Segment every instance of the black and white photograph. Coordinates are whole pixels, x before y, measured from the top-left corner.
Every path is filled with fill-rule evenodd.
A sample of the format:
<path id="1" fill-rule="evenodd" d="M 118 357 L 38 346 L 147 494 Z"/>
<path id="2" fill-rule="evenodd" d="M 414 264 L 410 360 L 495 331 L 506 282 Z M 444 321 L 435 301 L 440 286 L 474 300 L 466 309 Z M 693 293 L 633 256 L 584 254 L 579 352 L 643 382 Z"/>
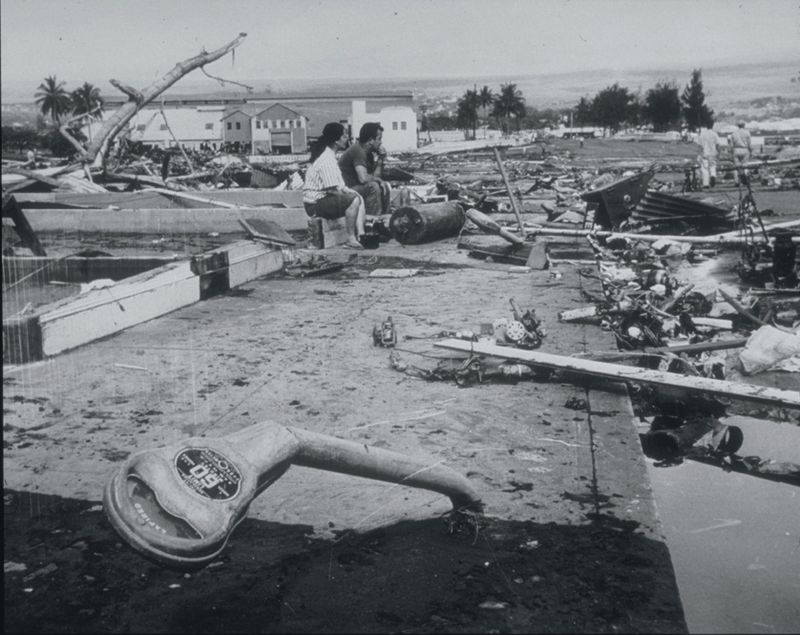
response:
<path id="1" fill-rule="evenodd" d="M 2 208 L 4 633 L 796 633 L 800 631 L 800 2 L 785 0 L 0 0 L 0 93 L 2 104 Z"/>

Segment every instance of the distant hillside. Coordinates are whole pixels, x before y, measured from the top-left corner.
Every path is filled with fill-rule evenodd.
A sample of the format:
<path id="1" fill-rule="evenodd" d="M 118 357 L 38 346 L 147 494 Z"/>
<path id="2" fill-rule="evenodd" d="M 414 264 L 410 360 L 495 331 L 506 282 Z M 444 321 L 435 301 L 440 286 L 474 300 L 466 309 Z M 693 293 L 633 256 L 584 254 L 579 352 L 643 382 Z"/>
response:
<path id="1" fill-rule="evenodd" d="M 259 92 L 268 91 L 275 95 L 305 92 L 349 93 L 367 91 L 412 91 L 418 100 L 456 98 L 472 87 L 487 85 L 496 92 L 502 83 L 516 83 L 528 105 L 538 108 L 567 107 L 575 104 L 583 96 L 591 97 L 603 88 L 617 83 L 643 95 L 660 81 L 674 81 L 681 91 L 690 79 L 692 68 L 665 70 L 606 70 L 523 76 L 503 76 L 459 78 L 385 78 L 340 80 L 278 79 L 244 80 Z M 800 106 L 800 59 L 789 62 L 702 68 L 707 103 L 720 114 L 745 115 L 754 118 L 773 116 L 793 117 Z M 15 85 L 2 82 L 3 125 L 9 125 L 16 120 L 35 121 L 35 111 L 32 107 L 11 109 L 8 104 L 32 104 L 38 80 Z M 218 83 L 208 79 L 196 79 L 193 75 L 178 82 L 168 94 L 220 93 L 221 89 Z M 97 84 L 105 94 L 113 90 L 107 83 L 98 80 Z M 138 86 L 146 86 L 145 82 L 130 82 Z"/>

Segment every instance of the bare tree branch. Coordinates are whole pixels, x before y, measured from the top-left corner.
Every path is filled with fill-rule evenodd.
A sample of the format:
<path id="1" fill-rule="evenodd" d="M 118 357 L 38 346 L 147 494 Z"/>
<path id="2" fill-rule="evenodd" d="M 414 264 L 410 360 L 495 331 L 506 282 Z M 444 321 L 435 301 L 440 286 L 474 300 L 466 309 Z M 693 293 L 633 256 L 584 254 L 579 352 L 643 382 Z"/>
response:
<path id="1" fill-rule="evenodd" d="M 142 107 L 151 102 L 159 95 L 174 84 L 185 75 L 194 70 L 218 59 L 241 44 L 247 33 L 240 33 L 237 38 L 220 48 L 210 52 L 203 51 L 199 54 L 176 64 L 174 68 L 163 77 L 140 92 L 123 85 L 115 81 L 113 85 L 132 98 L 115 111 L 103 124 L 101 129 L 96 136 L 81 153 L 81 160 L 87 164 L 93 163 L 98 156 L 104 159 L 108 146 L 115 136 L 120 132 Z"/>
<path id="2" fill-rule="evenodd" d="M 122 83 L 115 79 L 110 79 L 109 81 L 112 85 L 125 94 L 128 95 L 129 99 L 135 102 L 140 105 L 142 105 L 144 97 L 140 91 L 132 87 Z"/>

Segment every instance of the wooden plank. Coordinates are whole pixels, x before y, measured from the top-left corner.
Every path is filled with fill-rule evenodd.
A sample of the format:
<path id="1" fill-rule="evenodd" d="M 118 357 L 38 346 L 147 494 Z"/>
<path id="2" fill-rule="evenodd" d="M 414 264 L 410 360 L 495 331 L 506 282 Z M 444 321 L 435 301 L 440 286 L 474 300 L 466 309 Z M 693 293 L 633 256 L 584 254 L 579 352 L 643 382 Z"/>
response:
<path id="1" fill-rule="evenodd" d="M 644 353 L 656 354 L 671 353 L 676 354 L 683 353 L 687 353 L 691 354 L 715 350 L 721 350 L 735 348 L 740 348 L 745 346 L 749 338 L 737 338 L 733 339 L 728 339 L 692 344 L 646 348 L 642 349 Z"/>
<path id="2" fill-rule="evenodd" d="M 435 346 L 476 354 L 497 357 L 561 370 L 565 370 L 623 381 L 643 383 L 666 387 L 698 391 L 728 398 L 759 402 L 781 407 L 800 408 L 800 391 L 792 391 L 695 376 L 690 377 L 677 374 L 584 359 L 495 345 L 479 342 L 475 343 L 456 339 L 448 339 L 435 342 Z"/>
<path id="3" fill-rule="evenodd" d="M 523 240 L 525 237 L 525 228 L 520 213 L 518 202 L 512 191 L 504 166 L 497 147 L 493 147 L 494 156 L 498 166 L 514 213 L 519 226 L 519 230 Z"/>
<path id="4" fill-rule="evenodd" d="M 239 219 L 239 224 L 243 227 L 250 237 L 256 240 L 260 240 L 287 245 L 295 245 L 296 241 L 278 224 L 274 221 L 252 217 Z"/>
<path id="5" fill-rule="evenodd" d="M 50 202 L 104 208 L 111 206 L 126 209 L 181 207 L 187 206 L 178 202 L 178 197 L 170 197 L 162 193 L 180 194 L 213 200 L 224 205 L 200 205 L 204 207 L 247 206 L 253 207 L 274 206 L 302 207 L 302 191 L 296 190 L 244 189 L 200 191 L 194 192 L 180 192 L 159 188 L 150 188 L 134 192 L 74 193 L 69 192 L 23 193 L 15 194 L 25 208 L 24 202 Z"/>
<path id="6" fill-rule="evenodd" d="M 28 209 L 25 213 L 35 232 L 108 232 L 142 234 L 191 234 L 216 232 L 221 233 L 242 233 L 239 221 L 243 210 L 250 217 L 274 222 L 287 231 L 307 230 L 307 217 L 304 207 L 294 208 L 198 208 L 194 209 L 180 208 L 136 209 L 113 210 L 109 209 Z"/>
<path id="7" fill-rule="evenodd" d="M 160 188 L 153 188 L 149 191 L 156 192 L 169 199 L 178 201 L 184 207 L 215 207 L 244 208 L 282 205 L 289 205 L 293 207 L 302 207 L 302 191 L 298 190 L 280 191 L 265 189 L 241 190 L 231 190 L 189 193 L 176 191 Z"/>
<path id="8" fill-rule="evenodd" d="M 350 239 L 346 225 L 346 221 L 344 217 L 335 219 L 307 218 L 307 226 L 309 230 L 311 242 L 316 248 L 323 249 L 333 247 L 347 243 Z"/>
<path id="9" fill-rule="evenodd" d="M 235 288 L 243 284 L 281 270 L 287 258 L 283 257 L 285 252 L 291 253 L 290 249 L 278 250 L 253 241 L 241 241 L 220 248 L 214 251 L 219 252 L 224 251 L 228 257 L 228 276 L 230 288 Z"/>
<path id="10" fill-rule="evenodd" d="M 45 257 L 47 255 L 36 234 L 19 205 L 14 196 L 5 196 L 2 202 L 2 218 L 8 218 L 13 222 L 15 229 L 21 240 L 23 246 L 30 248 L 35 256 Z"/>
<path id="11" fill-rule="evenodd" d="M 26 203 L 53 203 L 102 209 L 110 207 L 129 209 L 179 207 L 176 203 L 172 203 L 167 199 L 156 192 L 146 190 L 134 192 L 114 192 L 85 194 L 81 193 L 66 193 L 58 192 L 36 193 L 21 193 L 16 194 L 23 207 L 27 207 Z"/>
<path id="12" fill-rule="evenodd" d="M 661 235 L 628 233 L 603 230 L 583 229 L 561 229 L 546 227 L 534 227 L 528 226 L 527 231 L 528 235 L 534 235 L 565 236 L 578 237 L 590 235 L 596 238 L 603 237 L 612 237 L 654 242 L 662 240 L 700 244 L 740 245 L 750 242 L 763 242 L 763 237 L 759 235 L 749 238 L 743 237 L 739 231 L 735 231 L 705 236 Z M 765 226 L 767 232 L 774 229 L 800 226 L 800 220 L 775 223 Z M 792 241 L 800 243 L 800 237 L 793 237 Z"/>

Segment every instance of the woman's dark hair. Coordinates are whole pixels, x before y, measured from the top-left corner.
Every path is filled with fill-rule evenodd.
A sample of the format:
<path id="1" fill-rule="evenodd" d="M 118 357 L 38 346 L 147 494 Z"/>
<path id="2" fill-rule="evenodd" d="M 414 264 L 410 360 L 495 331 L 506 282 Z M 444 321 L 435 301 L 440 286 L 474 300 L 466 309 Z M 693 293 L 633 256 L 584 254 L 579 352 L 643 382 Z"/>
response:
<path id="1" fill-rule="evenodd" d="M 322 153 L 326 148 L 331 146 L 340 139 L 345 130 L 342 124 L 335 122 L 330 122 L 325 125 L 319 138 L 312 143 L 310 154 L 310 162 L 314 162 Z"/>

